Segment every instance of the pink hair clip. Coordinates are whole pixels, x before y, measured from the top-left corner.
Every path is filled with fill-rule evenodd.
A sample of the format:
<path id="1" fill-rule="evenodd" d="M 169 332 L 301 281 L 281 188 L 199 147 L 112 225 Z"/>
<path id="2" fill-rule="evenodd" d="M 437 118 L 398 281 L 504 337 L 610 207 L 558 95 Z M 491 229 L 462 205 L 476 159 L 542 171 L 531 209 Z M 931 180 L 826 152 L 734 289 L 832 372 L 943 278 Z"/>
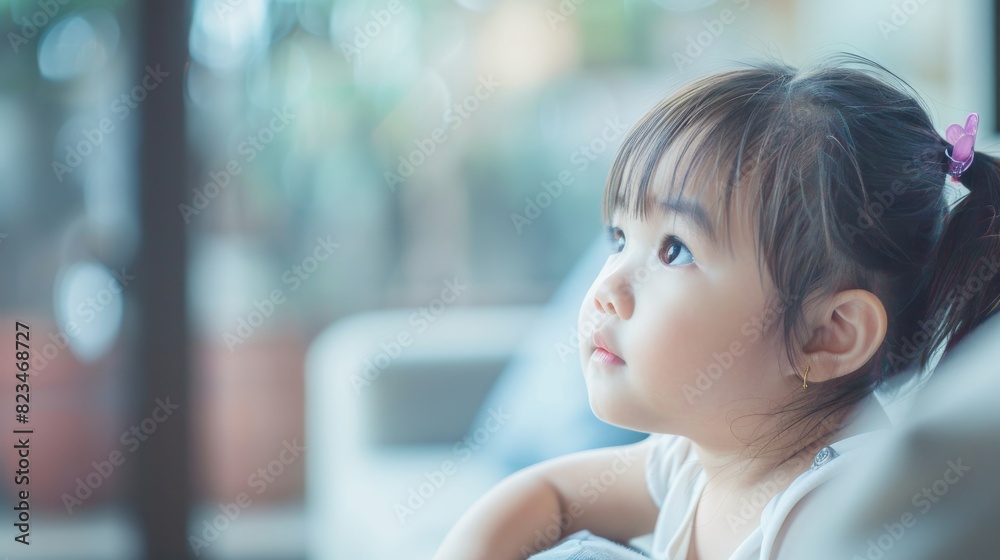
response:
<path id="1" fill-rule="evenodd" d="M 973 161 L 974 153 L 974 147 L 978 126 L 978 113 L 969 113 L 964 128 L 958 124 L 952 124 L 946 128 L 946 139 L 953 147 L 946 149 L 945 153 L 949 161 L 949 165 L 947 173 L 957 180 L 963 172 L 967 170 Z"/>

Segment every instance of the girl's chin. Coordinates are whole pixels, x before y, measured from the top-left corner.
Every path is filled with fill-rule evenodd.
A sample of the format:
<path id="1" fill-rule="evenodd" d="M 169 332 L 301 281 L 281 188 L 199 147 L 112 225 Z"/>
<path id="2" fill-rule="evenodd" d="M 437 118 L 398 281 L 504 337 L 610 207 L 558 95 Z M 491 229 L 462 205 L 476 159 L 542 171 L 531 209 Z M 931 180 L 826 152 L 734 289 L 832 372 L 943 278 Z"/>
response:
<path id="1" fill-rule="evenodd" d="M 631 429 L 627 420 L 627 412 L 632 406 L 627 400 L 611 395 L 609 390 L 605 387 L 595 387 L 588 383 L 588 395 L 590 407 L 595 416 L 602 421 L 606 423 L 624 428 Z"/>

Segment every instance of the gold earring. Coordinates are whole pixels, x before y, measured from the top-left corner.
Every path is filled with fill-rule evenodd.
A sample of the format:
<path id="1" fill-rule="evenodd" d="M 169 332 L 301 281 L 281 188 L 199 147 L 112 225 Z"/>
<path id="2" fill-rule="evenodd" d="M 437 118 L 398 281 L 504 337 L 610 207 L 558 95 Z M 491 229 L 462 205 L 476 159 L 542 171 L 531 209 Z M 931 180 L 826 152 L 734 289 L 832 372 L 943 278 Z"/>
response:
<path id="1" fill-rule="evenodd" d="M 810 365 L 807 365 L 803 374 L 803 382 L 802 389 L 804 390 L 808 387 L 807 382 L 807 376 L 810 369 Z"/>

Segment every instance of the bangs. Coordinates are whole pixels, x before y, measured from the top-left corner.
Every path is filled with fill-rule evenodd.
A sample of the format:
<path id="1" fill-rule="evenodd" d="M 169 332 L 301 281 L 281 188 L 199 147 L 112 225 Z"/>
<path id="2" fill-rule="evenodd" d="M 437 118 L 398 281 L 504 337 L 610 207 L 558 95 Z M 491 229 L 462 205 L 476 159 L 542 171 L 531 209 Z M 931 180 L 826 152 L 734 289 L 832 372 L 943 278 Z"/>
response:
<path id="1" fill-rule="evenodd" d="M 761 109 L 746 92 L 767 85 L 760 72 L 738 70 L 701 78 L 663 101 L 644 115 L 625 136 L 611 167 L 604 192 L 603 219 L 607 224 L 616 212 L 642 220 L 648 219 L 658 200 L 686 197 L 702 200 L 713 221 L 720 226 L 727 246 L 731 247 L 730 219 L 735 198 L 740 199 L 739 213 L 752 223 L 758 218 L 761 205 L 760 185 L 750 177 L 750 171 L 759 165 L 760 155 L 748 158 L 744 154 L 760 151 L 762 131 L 767 125 Z M 716 186 L 717 199 L 706 198 L 709 186 Z M 742 192 L 737 191 L 737 186 L 743 184 Z M 773 75 L 766 79 L 774 81 Z"/>

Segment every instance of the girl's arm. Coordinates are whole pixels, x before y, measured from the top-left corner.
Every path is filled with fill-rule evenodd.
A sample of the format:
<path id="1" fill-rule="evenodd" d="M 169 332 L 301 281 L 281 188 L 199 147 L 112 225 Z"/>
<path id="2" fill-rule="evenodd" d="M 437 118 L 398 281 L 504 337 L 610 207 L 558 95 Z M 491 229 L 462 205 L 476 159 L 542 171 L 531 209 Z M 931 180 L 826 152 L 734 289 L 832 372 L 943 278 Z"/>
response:
<path id="1" fill-rule="evenodd" d="M 647 490 L 645 466 L 651 442 L 651 438 L 634 444 L 578 452 L 543 462 L 508 476 L 476 502 L 459 520 L 449 533 L 435 555 L 433 560 L 523 560 L 531 554 L 551 547 L 560 539 L 578 530 L 586 529 L 599 536 L 624 543 L 632 538 L 652 532 L 659 511 Z"/>

